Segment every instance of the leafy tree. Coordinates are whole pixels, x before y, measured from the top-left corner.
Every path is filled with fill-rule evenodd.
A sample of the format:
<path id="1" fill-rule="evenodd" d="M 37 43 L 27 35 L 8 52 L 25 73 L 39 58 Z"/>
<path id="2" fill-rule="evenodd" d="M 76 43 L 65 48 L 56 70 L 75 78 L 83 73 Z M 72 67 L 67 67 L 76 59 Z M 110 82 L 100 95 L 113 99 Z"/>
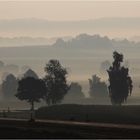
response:
<path id="1" fill-rule="evenodd" d="M 12 74 L 8 74 L 5 79 L 2 83 L 1 88 L 4 98 L 5 99 L 12 99 L 16 96 L 14 96 L 16 92 L 18 84 L 16 77 Z"/>
<path id="2" fill-rule="evenodd" d="M 90 88 L 89 92 L 91 97 L 106 97 L 108 94 L 107 87 L 106 83 L 101 81 L 101 80 L 98 76 L 94 75 L 93 74 L 92 79 L 89 79 L 89 84 Z"/>
<path id="3" fill-rule="evenodd" d="M 34 110 L 34 102 L 39 102 L 41 98 L 43 98 L 46 93 L 46 86 L 44 81 L 40 79 L 36 79 L 32 77 L 28 77 L 24 78 L 20 80 L 19 79 L 17 92 L 15 96 L 19 99 L 21 100 L 25 100 L 31 104 L 31 110 Z"/>
<path id="4" fill-rule="evenodd" d="M 47 74 L 44 79 L 44 80 L 46 84 L 47 90 L 46 98 L 45 99 L 47 104 L 50 105 L 58 103 L 60 103 L 62 99 L 63 99 L 67 92 L 69 88 L 69 87 L 67 83 L 66 77 L 68 73 L 67 72 L 66 68 L 63 67 L 58 60 L 51 60 L 47 63 L 49 64 L 46 64 L 45 71 Z"/>
<path id="5" fill-rule="evenodd" d="M 23 75 L 24 78 L 31 77 L 36 78 L 34 79 L 38 79 L 38 75 L 31 69 L 28 69 Z"/>
<path id="6" fill-rule="evenodd" d="M 67 100 L 69 98 L 73 99 L 72 98 L 74 99 L 77 98 L 79 99 L 80 98 L 84 98 L 84 93 L 82 92 L 82 88 L 80 84 L 76 82 L 72 82 L 70 85 L 70 87 L 66 96 Z"/>
<path id="7" fill-rule="evenodd" d="M 123 55 L 118 53 L 118 52 L 115 51 L 113 54 L 113 56 L 114 60 L 112 64 L 114 65 L 110 67 L 108 71 L 107 71 L 109 76 L 109 80 L 110 84 L 108 88 L 109 88 L 109 92 L 111 99 L 112 104 L 119 105 L 120 105 L 126 101 L 129 94 L 129 92 L 131 96 L 132 89 L 133 87 L 131 77 L 128 75 L 129 69 L 124 67 L 125 66 L 121 66 L 121 62 L 123 62 Z"/>

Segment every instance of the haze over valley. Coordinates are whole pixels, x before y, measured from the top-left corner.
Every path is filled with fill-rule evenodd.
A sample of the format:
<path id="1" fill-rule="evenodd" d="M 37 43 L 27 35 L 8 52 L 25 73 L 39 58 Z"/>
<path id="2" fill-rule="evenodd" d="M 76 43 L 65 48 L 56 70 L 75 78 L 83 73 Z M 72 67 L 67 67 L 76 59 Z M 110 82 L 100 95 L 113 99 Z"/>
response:
<path id="1" fill-rule="evenodd" d="M 8 73 L 12 73 L 17 77 L 21 77 L 26 70 L 30 68 L 37 73 L 40 78 L 43 78 L 45 74 L 44 68 L 47 62 L 51 59 L 57 59 L 67 68 L 68 74 L 67 78 L 69 83 L 74 82 L 78 82 L 82 87 L 83 92 L 86 97 L 89 97 L 89 78 L 96 74 L 98 76 L 108 85 L 108 76 L 106 71 L 113 62 L 112 53 L 116 50 L 124 55 L 124 61 L 123 63 L 125 67 L 129 67 L 129 72 L 132 78 L 134 87 L 133 90 L 132 99 L 140 96 L 139 92 L 140 78 L 140 58 L 139 54 L 140 48 L 140 16 L 139 8 L 140 2 L 121 2 L 117 1 L 111 2 L 89 2 L 84 1 L 78 2 L 46 2 L 37 2 L 25 2 L 1 2 L 0 9 L 1 9 L 0 16 L 0 60 L 2 62 L 0 69 L 0 81 L 2 82 Z"/>
<path id="2" fill-rule="evenodd" d="M 133 96 L 139 96 L 139 85 L 140 77 L 139 72 L 140 68 L 139 64 L 140 56 L 139 57 L 140 43 L 138 42 L 133 42 L 126 39 L 119 40 L 113 39 L 108 38 L 107 36 L 81 34 L 74 37 L 69 40 L 64 40 L 60 38 L 56 40 L 56 42 L 51 45 L 36 46 L 14 47 L 0 47 L 0 60 L 4 62 L 6 65 L 13 64 L 18 66 L 18 70 L 15 72 L 5 67 L 1 71 L 1 77 L 4 72 L 12 73 L 17 76 L 23 73 L 21 68 L 24 66 L 27 66 L 33 69 L 40 77 L 44 77 L 44 67 L 47 62 L 51 59 L 58 59 L 67 69 L 69 74 L 68 77 L 69 82 L 79 82 L 83 87 L 84 93 L 88 98 L 89 87 L 88 80 L 92 75 L 97 74 L 104 81 L 108 84 L 108 78 L 106 70 L 109 67 L 103 67 L 102 64 L 104 61 L 108 61 L 112 64 L 112 51 L 116 50 L 123 53 L 125 58 L 124 65 L 130 69 L 130 73 L 133 79 L 134 85 Z"/>
<path id="3" fill-rule="evenodd" d="M 80 138 L 78 139 L 89 138 L 93 139 L 104 138 L 118 138 L 122 139 L 127 138 L 140 138 L 140 46 L 140 0 L 97 0 L 40 0 L 4 0 L 0 0 L 0 133 L 0 138 L 26 139 L 31 138 L 35 139 L 38 138 L 53 139 L 58 138 L 71 139 Z"/>

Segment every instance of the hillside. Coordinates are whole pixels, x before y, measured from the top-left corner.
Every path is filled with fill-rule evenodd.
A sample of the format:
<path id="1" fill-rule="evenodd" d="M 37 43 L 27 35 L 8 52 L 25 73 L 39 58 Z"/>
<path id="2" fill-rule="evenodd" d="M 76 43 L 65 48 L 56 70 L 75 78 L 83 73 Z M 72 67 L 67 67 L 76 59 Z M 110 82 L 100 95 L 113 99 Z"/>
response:
<path id="1" fill-rule="evenodd" d="M 47 55 L 47 57 L 50 53 L 53 57 L 54 51 L 58 50 L 57 51 L 58 56 L 60 54 L 58 53 L 63 53 L 63 55 L 67 56 L 67 51 L 70 52 L 81 51 L 78 49 L 88 50 L 86 49 L 94 50 L 98 48 L 98 51 L 102 51 L 99 49 L 111 51 L 109 50 L 128 48 L 126 49 L 137 48 L 138 50 L 138 46 L 140 49 L 140 44 L 138 41 L 137 43 L 130 41 L 126 39 L 120 40 L 110 39 L 106 36 L 103 37 L 99 35 L 92 35 L 84 34 L 80 34 L 74 38 L 67 40 L 63 40 L 62 38 L 58 38 L 55 43 L 54 43 L 51 45 L 34 45 L 18 47 L 1 47 L 0 50 L 0 57 L 38 57 L 42 56 L 42 57 Z M 49 52 L 48 54 L 46 53 Z"/>

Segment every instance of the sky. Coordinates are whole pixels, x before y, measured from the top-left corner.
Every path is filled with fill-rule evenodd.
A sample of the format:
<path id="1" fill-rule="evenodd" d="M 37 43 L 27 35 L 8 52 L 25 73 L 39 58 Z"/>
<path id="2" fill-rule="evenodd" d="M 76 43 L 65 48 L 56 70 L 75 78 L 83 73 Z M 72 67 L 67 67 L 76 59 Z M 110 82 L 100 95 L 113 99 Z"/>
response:
<path id="1" fill-rule="evenodd" d="M 61 21 L 64 20 L 80 20 L 95 19 L 105 17 L 140 17 L 140 1 L 104 1 L 106 0 L 100 1 L 85 1 L 81 0 L 75 1 L 67 1 L 69 0 L 62 1 L 58 0 L 54 1 L 26 1 L 21 0 L 17 1 L 0 1 L 0 19 L 5 19 L 26 18 L 39 18 L 44 19 Z"/>
<path id="2" fill-rule="evenodd" d="M 70 1 L 70 0 L 40 0 L 42 1 L 37 0 L 33 1 L 33 0 L 27 1 L 29 0 L 23 0 L 15 1 L 11 0 L 7 1 L 7 0 L 4 1 L 0 0 L 0 37 L 11 37 L 9 38 L 16 37 L 24 36 L 37 37 L 48 37 L 75 36 L 81 33 L 95 34 L 106 35 L 113 38 L 121 37 L 122 38 L 133 36 L 140 36 L 139 24 L 140 20 L 136 22 L 132 20 L 132 24 L 130 20 L 123 21 L 123 22 L 119 19 L 119 21 L 113 23 L 113 19 L 109 21 L 102 21 L 97 25 L 90 23 L 76 23 L 69 24 L 65 22 L 92 20 L 101 19 L 106 18 L 140 18 L 140 1 L 130 1 L 132 0 L 126 1 L 127 0 L 118 1 L 108 0 L 110 1 L 102 0 L 97 1 L 93 0 L 74 0 Z M 42 20 L 52 21 L 51 23 L 47 23 Z M 60 21 L 65 23 L 56 23 L 56 21 Z M 121 28 L 119 28 L 121 23 Z"/>

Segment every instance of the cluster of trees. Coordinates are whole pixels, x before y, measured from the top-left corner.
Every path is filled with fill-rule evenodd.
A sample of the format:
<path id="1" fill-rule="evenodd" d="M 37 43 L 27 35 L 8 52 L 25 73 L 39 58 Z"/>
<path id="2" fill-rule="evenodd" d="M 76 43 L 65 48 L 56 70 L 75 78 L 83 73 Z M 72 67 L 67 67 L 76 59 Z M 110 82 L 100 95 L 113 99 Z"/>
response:
<path id="1" fill-rule="evenodd" d="M 3 99 L 8 100 L 14 100 L 15 98 L 15 94 L 17 91 L 18 85 L 18 81 L 23 78 L 29 77 L 33 77 L 35 78 L 39 77 L 37 75 L 33 70 L 29 69 L 21 76 L 22 77 L 17 79 L 15 75 L 14 77 L 14 75 L 10 73 L 11 74 L 7 74 L 3 80 L 2 84 L 0 86 L 0 90 L 3 96 Z"/>
<path id="2" fill-rule="evenodd" d="M 66 78 L 67 74 L 67 70 L 62 66 L 58 60 L 50 60 L 46 65 L 44 71 L 45 69 L 46 74 L 44 78 L 42 79 L 38 78 L 38 77 L 34 72 L 34 74 L 30 71 L 27 72 L 22 79 L 18 81 L 18 86 L 16 96 L 18 98 L 21 100 L 25 100 L 31 104 L 32 108 L 33 111 L 34 107 L 34 102 L 38 102 L 42 99 L 49 105 L 60 103 L 69 89 L 69 84 L 68 86 Z M 27 75 L 30 73 L 30 76 Z"/>
<path id="3" fill-rule="evenodd" d="M 7 100 L 11 99 L 9 100 L 14 99 L 15 96 L 14 96 L 17 90 L 18 84 L 18 82 L 16 78 L 13 74 L 10 74 L 6 76 L 6 77 L 1 85 L 1 91 L 3 94 L 3 98 Z"/>
<path id="4" fill-rule="evenodd" d="M 44 70 L 46 74 L 44 78 L 40 79 L 36 73 L 33 70 L 29 69 L 24 73 L 22 77 L 17 79 L 13 74 L 11 74 L 7 75 L 5 79 L 1 85 L 1 92 L 3 93 L 5 99 L 11 99 L 15 97 L 15 95 L 18 99 L 23 100 L 25 100 L 31 104 L 31 109 L 34 110 L 34 102 L 38 102 L 42 99 L 45 101 L 48 106 L 51 105 L 60 103 L 64 98 L 67 93 L 68 93 L 69 97 L 72 96 L 75 98 L 84 97 L 84 93 L 83 93 L 81 85 L 75 82 L 73 82 L 69 85 L 67 82 L 67 76 L 68 74 L 66 68 L 63 67 L 58 60 L 50 60 L 46 65 L 44 69 Z M 123 61 L 123 55 L 118 53 L 119 52 L 114 52 L 113 57 L 114 59 L 113 66 L 111 66 L 108 71 L 110 84 L 107 88 L 107 84 L 100 79 L 97 75 L 93 75 L 91 79 L 89 79 L 89 87 L 90 85 L 89 91 L 90 97 L 99 98 L 108 97 L 108 89 L 109 91 L 109 96 L 110 94 L 112 104 L 120 104 L 124 102 L 127 98 L 129 93 L 129 91 L 131 95 L 132 89 L 132 82 L 131 78 L 128 74 L 128 68 L 122 67 L 119 63 Z M 106 65 L 106 61 L 104 64 Z"/>
<path id="5" fill-rule="evenodd" d="M 30 67 L 26 65 L 24 65 L 20 68 L 18 65 L 14 64 L 7 64 L 0 60 L 0 78 L 3 80 L 5 80 L 6 76 L 10 74 L 9 73 L 16 76 L 20 76 L 17 74 L 22 73 L 22 74 L 25 73 L 29 68 L 30 70 Z"/>
<path id="6" fill-rule="evenodd" d="M 7 100 L 15 99 L 15 95 L 18 99 L 23 100 L 25 100 L 30 103 L 32 107 L 30 108 L 34 109 L 34 102 L 39 102 L 42 98 L 46 103 L 47 105 L 51 105 L 59 103 L 64 99 L 64 97 L 77 99 L 85 97 L 83 91 L 82 92 L 82 87 L 79 83 L 75 82 L 72 82 L 69 86 L 66 79 L 68 74 L 66 68 L 63 67 L 58 60 L 50 60 L 46 65 L 44 69 L 46 73 L 45 77 L 41 79 L 38 76 L 33 70 L 29 69 L 19 78 L 18 79 L 12 74 L 7 75 L 3 81 L 1 85 L 1 91 L 3 94 L 4 99 Z M 105 93 L 106 95 L 106 85 L 105 83 L 100 81 L 100 78 L 95 75 L 93 77 L 93 82 L 91 79 L 90 86 L 90 95 L 93 96 L 98 96 L 99 93 L 100 98 Z M 68 94 L 67 95 L 67 96 L 64 95 Z"/>
<path id="7" fill-rule="evenodd" d="M 64 99 L 66 101 L 70 101 L 74 102 L 78 100 L 80 100 L 84 98 L 85 98 L 85 96 L 82 90 L 82 86 L 78 83 L 76 82 L 72 82 L 70 85 L 70 87 L 67 94 L 66 95 Z"/>
<path id="8" fill-rule="evenodd" d="M 90 96 L 95 98 L 98 97 L 96 98 L 100 97 L 99 98 L 103 97 L 107 97 L 108 96 L 108 92 L 106 83 L 102 81 L 101 80 L 97 75 L 93 75 L 91 79 L 89 79 L 89 87 L 90 85 L 89 92 Z"/>
<path id="9" fill-rule="evenodd" d="M 83 98 L 85 97 L 83 91 L 82 92 L 82 87 L 79 83 L 75 82 L 72 82 L 69 86 L 67 83 L 66 78 L 68 73 L 67 72 L 66 68 L 63 67 L 58 60 L 50 60 L 47 65 L 46 63 L 45 69 L 46 75 L 43 79 L 40 79 L 36 73 L 32 70 L 26 68 L 26 72 L 19 78 L 17 78 L 12 74 L 8 74 L 4 79 L 1 85 L 1 91 L 3 94 L 3 98 L 6 100 L 14 100 L 15 98 L 15 93 L 17 93 L 16 96 L 18 98 L 21 100 L 25 100 L 31 103 L 33 109 L 33 107 L 34 102 L 39 102 L 41 98 L 42 99 L 49 105 L 60 103 L 64 97 L 72 99 L 73 98 L 77 99 L 82 97 Z M 102 96 L 104 92 L 104 88 L 101 86 L 105 87 L 105 83 L 99 81 L 99 86 L 95 81 L 97 80 L 93 80 L 92 85 L 90 82 L 90 87 L 92 86 L 92 88 L 90 88 L 90 94 L 92 96 Z M 95 79 L 100 79 L 99 77 L 95 76 L 92 76 L 97 78 Z M 100 88 L 99 92 L 98 88 Z M 67 96 L 65 96 L 66 94 L 67 92 Z"/>

